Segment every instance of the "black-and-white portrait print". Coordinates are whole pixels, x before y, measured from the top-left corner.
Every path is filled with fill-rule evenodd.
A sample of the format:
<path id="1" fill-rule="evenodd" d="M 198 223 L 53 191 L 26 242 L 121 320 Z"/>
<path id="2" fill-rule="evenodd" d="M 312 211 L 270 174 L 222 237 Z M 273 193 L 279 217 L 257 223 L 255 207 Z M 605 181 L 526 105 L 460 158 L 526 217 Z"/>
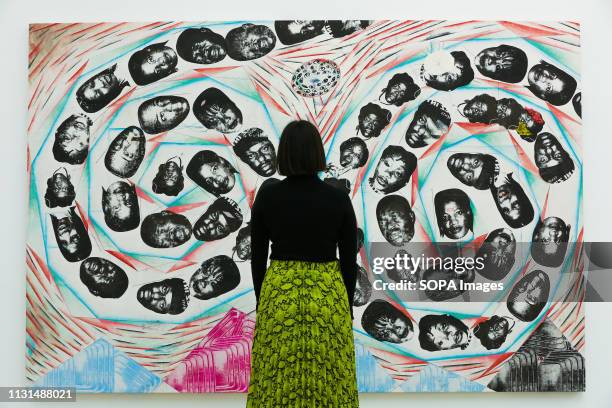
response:
<path id="1" fill-rule="evenodd" d="M 183 30 L 177 39 L 176 46 L 176 50 L 180 58 L 191 63 L 202 64 L 211 64 L 219 62 L 225 58 L 227 54 L 227 47 L 225 39 L 221 34 L 216 33 L 209 28 L 203 27 L 197 28 L 190 28 Z"/>
<path id="2" fill-rule="evenodd" d="M 489 233 L 482 244 L 477 251 L 476 258 L 481 258 L 483 263 L 483 268 L 476 270 L 480 275 L 490 280 L 498 281 L 506 277 L 514 265 L 516 252 L 516 240 L 514 235 L 510 229 L 504 228 L 498 228 Z"/>
<path id="3" fill-rule="evenodd" d="M 113 140 L 110 145 L 105 156 L 104 163 L 107 170 L 117 177 L 126 178 L 132 177 L 137 171 L 145 156 L 145 149 L 146 139 L 142 130 L 135 126 L 130 126 L 121 131 Z"/>
<path id="4" fill-rule="evenodd" d="M 381 107 L 374 103 L 369 103 L 361 107 L 358 116 L 358 124 L 356 127 L 357 134 L 361 134 L 364 138 L 368 139 L 380 136 L 382 131 L 390 122 L 392 115 L 390 111 Z"/>
<path id="5" fill-rule="evenodd" d="M 447 166 L 452 175 L 463 184 L 481 190 L 487 190 L 492 186 L 499 174 L 499 164 L 496 158 L 490 154 L 480 153 L 453 153 L 447 161 Z"/>
<path id="6" fill-rule="evenodd" d="M 492 315 L 489 319 L 482 321 L 475 326 L 473 330 L 473 335 L 480 340 L 481 343 L 487 350 L 498 349 L 503 345 L 508 335 L 512 330 L 516 322 L 513 318 L 505 316 L 502 317 L 497 315 Z"/>
<path id="7" fill-rule="evenodd" d="M 65 167 L 61 167 L 54 171 L 51 177 L 48 178 L 46 182 L 47 186 L 45 194 L 45 203 L 47 207 L 52 208 L 69 206 L 74 200 L 76 196 L 75 190 L 70 177 Z"/>
<path id="8" fill-rule="evenodd" d="M 376 208 L 376 217 L 379 228 L 386 241 L 395 246 L 401 246 L 409 242 L 414 237 L 414 231 L 415 215 L 408 201 L 405 197 L 394 194 L 384 196 L 378 202 Z"/>
<path id="9" fill-rule="evenodd" d="M 230 133 L 236 131 L 243 121 L 243 116 L 241 111 L 238 107 L 224 92 L 219 89 L 214 87 L 210 87 L 201 92 L 195 100 L 192 109 L 195 116 L 202 125 L 206 128 L 216 130 L 222 133 Z"/>
<path id="10" fill-rule="evenodd" d="M 581 92 L 577 92 L 572 99 L 572 104 L 575 111 L 577 115 L 581 118 L 582 110 L 581 96 Z"/>
<path id="11" fill-rule="evenodd" d="M 508 296 L 507 303 L 507 307 L 511 314 L 520 320 L 526 322 L 533 321 L 540 314 L 547 302 L 550 290 L 550 280 L 547 274 L 540 270 L 533 270 L 521 278 L 515 285 Z"/>
<path id="12" fill-rule="evenodd" d="M 238 27 L 232 29 L 226 34 L 227 53 L 230 58 L 239 61 L 246 61 L 260 58 L 266 55 L 272 51 L 276 44 L 276 36 L 273 30 L 266 26 L 261 24 L 245 23 Z"/>
<path id="13" fill-rule="evenodd" d="M 420 95 L 421 91 L 418 85 L 416 85 L 412 77 L 406 73 L 395 73 L 384 88 L 382 89 L 378 99 L 382 104 L 400 106 L 405 103 L 414 100 Z"/>
<path id="14" fill-rule="evenodd" d="M 124 270 L 114 263 L 106 259 L 98 257 L 89 257 L 80 264 L 80 280 L 88 289 L 92 295 L 103 298 L 120 298 L 127 290 L 129 281 L 128 276 Z"/>
<path id="15" fill-rule="evenodd" d="M 154 312 L 161 314 L 170 314 L 175 315 L 184 312 L 188 307 L 190 291 L 188 282 L 180 278 L 169 278 L 161 281 L 153 282 L 144 285 L 139 288 L 137 292 L 137 299 L 142 306 Z"/>
<path id="16" fill-rule="evenodd" d="M 353 306 L 362 306 L 368 303 L 371 297 L 373 288 L 371 282 L 369 281 L 366 269 L 362 266 L 358 265 L 357 277 L 353 301 Z"/>
<path id="17" fill-rule="evenodd" d="M 246 225 L 239 229 L 236 238 L 235 244 L 232 250 L 232 259 L 234 254 L 241 261 L 251 260 L 251 226 L 249 220 Z"/>
<path id="18" fill-rule="evenodd" d="M 191 292 L 195 298 L 203 300 L 212 299 L 230 291 L 237 287 L 241 279 L 239 270 L 235 262 L 228 255 L 218 255 L 204 261 L 192 276 L 190 280 L 190 286 Z"/>
<path id="19" fill-rule="evenodd" d="M 514 179 L 512 173 L 508 173 L 500 185 L 492 185 L 490 190 L 497 208 L 504 221 L 512 228 L 520 228 L 530 223 L 534 217 L 534 211 L 533 206 L 530 201 L 525 192 L 518 182 Z"/>
<path id="20" fill-rule="evenodd" d="M 259 175 L 266 177 L 273 175 L 277 171 L 276 151 L 274 146 L 268 137 L 264 133 L 262 129 L 256 127 L 252 127 L 239 133 L 233 143 L 233 150 L 237 156 Z"/>
<path id="21" fill-rule="evenodd" d="M 57 244 L 64 258 L 69 262 L 78 262 L 90 256 L 92 249 L 92 245 L 88 233 L 82 220 L 76 213 L 76 207 L 72 206 L 67 209 L 64 214 L 59 216 L 54 214 L 50 214 L 53 229 Z"/>
<path id="22" fill-rule="evenodd" d="M 465 52 L 461 51 L 454 51 L 450 52 L 444 51 L 438 51 L 428 55 L 421 67 L 420 72 L 421 79 L 429 86 L 434 89 L 442 91 L 451 91 L 463 86 L 468 85 L 474 78 L 474 72 L 471 66 L 470 61 Z"/>
<path id="23" fill-rule="evenodd" d="M 416 269 L 411 262 L 412 256 L 409 252 L 404 249 L 400 249 L 395 253 L 394 257 L 398 256 L 402 259 L 405 255 L 408 259 L 406 268 L 402 268 L 395 265 L 391 268 L 387 268 L 386 271 L 387 277 L 393 281 L 398 282 L 402 282 L 406 281 L 411 282 L 417 282 L 421 280 L 422 272 L 421 268 L 417 264 Z"/>
<path id="24" fill-rule="evenodd" d="M 491 95 L 484 93 L 485 94 L 480 94 L 466 100 L 457 106 L 460 114 L 466 118 L 472 123 L 483 123 L 488 124 L 497 122 L 497 100 Z"/>
<path id="25" fill-rule="evenodd" d="M 387 194 L 395 192 L 407 185 L 417 165 L 417 159 L 415 155 L 398 145 L 389 145 L 384 149 L 376 166 L 373 175 L 368 178 L 368 183 L 373 190 L 383 194 Z"/>
<path id="26" fill-rule="evenodd" d="M 501 44 L 497 46 L 486 48 L 479 52 L 474 59 L 474 64 L 479 72 L 484 76 L 499 81 L 510 83 L 517 83 L 521 82 L 527 73 L 528 63 L 528 59 L 526 53 L 518 47 L 505 44 Z"/>
<path id="27" fill-rule="evenodd" d="M 140 212 L 136 188 L 135 184 L 130 184 L 124 181 L 116 181 L 106 188 L 102 187 L 102 208 L 106 225 L 112 230 L 118 232 L 123 232 L 135 229 L 140 225 Z"/>
<path id="28" fill-rule="evenodd" d="M 152 191 L 158 194 L 164 194 L 168 196 L 176 196 L 183 190 L 184 186 L 183 165 L 180 157 L 171 157 L 165 162 L 159 165 L 158 170 L 152 181 Z"/>
<path id="29" fill-rule="evenodd" d="M 577 87 L 577 82 L 572 76 L 559 68 L 545 61 L 541 60 L 538 64 L 534 65 L 528 72 L 527 77 L 529 84 L 527 87 L 535 96 L 556 106 L 564 105 L 572 99 Z"/>
<path id="30" fill-rule="evenodd" d="M 228 193 L 234 187 L 236 180 L 237 169 L 226 159 L 211 150 L 202 150 L 195 154 L 187 165 L 186 172 L 187 176 L 199 186 L 208 192 L 216 196 Z"/>
<path id="31" fill-rule="evenodd" d="M 473 232 L 473 225 L 474 219 L 471 201 L 466 193 L 459 189 L 453 188 L 440 191 L 434 197 L 434 203 L 436 218 L 440 236 L 455 240 L 463 238 L 471 232 Z"/>
<path id="32" fill-rule="evenodd" d="M 167 95 L 161 95 L 147 100 L 140 104 L 138 111 L 138 120 L 143 131 L 149 134 L 156 134 L 171 130 L 176 127 L 187 117 L 190 108 L 189 103 L 185 98 L 179 96 Z"/>
<path id="33" fill-rule="evenodd" d="M 325 20 L 274 20 L 274 28 L 279 41 L 284 45 L 292 45 L 309 40 L 324 33 L 325 24 Z"/>
<path id="34" fill-rule="evenodd" d="M 326 20 L 326 30 L 335 38 L 343 37 L 354 33 L 362 30 L 366 28 L 371 24 L 371 20 Z"/>
<path id="35" fill-rule="evenodd" d="M 340 144 L 339 166 L 331 162 L 328 162 L 326 168 L 326 172 L 329 177 L 338 177 L 352 170 L 362 167 L 367 163 L 369 156 L 369 151 L 364 140 L 358 137 L 351 137 Z"/>
<path id="36" fill-rule="evenodd" d="M 413 148 L 418 148 L 426 146 L 435 142 L 448 132 L 451 122 L 451 117 L 447 109 L 441 103 L 431 100 L 426 100 L 421 103 L 414 114 L 413 118 L 406 131 L 405 136 L 405 140 L 408 145 Z"/>
<path id="37" fill-rule="evenodd" d="M 54 158 L 59 162 L 67 163 L 73 165 L 83 164 L 88 156 L 89 148 L 90 129 L 93 123 L 91 119 L 86 115 L 82 114 L 73 114 L 63 121 L 56 130 L 52 151 Z"/>
<path id="38" fill-rule="evenodd" d="M 436 264 L 426 270 L 422 275 L 422 281 L 426 282 L 426 288 L 424 291 L 425 296 L 429 299 L 436 302 L 440 302 L 455 298 L 461 295 L 465 292 L 462 282 L 467 283 L 473 282 L 475 278 L 475 272 L 473 268 L 469 269 L 467 267 L 454 269 L 452 266 L 445 262 L 444 263 Z M 442 282 L 447 282 L 444 288 L 439 287 Z M 434 282 L 435 287 L 431 286 L 428 282 Z"/>
<path id="39" fill-rule="evenodd" d="M 563 147 L 557 138 L 549 132 L 543 132 L 538 135 L 534 144 L 534 160 L 539 171 L 541 178 L 548 183 L 558 183 L 569 179 L 575 170 L 575 165 L 568 152 Z"/>
<path id="40" fill-rule="evenodd" d="M 390 303 L 384 300 L 377 299 L 368 304 L 363 314 L 361 320 L 361 325 L 368 334 L 377 340 L 393 343 L 402 343 L 408 341 L 414 333 L 414 329 L 413 324 L 409 317 Z"/>
<path id="41" fill-rule="evenodd" d="M 221 196 L 214 201 L 199 218 L 194 224 L 193 229 L 193 234 L 196 239 L 202 241 L 212 241 L 222 239 L 239 229 L 243 221 L 243 217 L 242 212 L 237 203 L 229 197 Z"/>
<path id="42" fill-rule="evenodd" d="M 192 234 L 192 226 L 190 222 L 184 215 L 175 213 L 169 210 L 165 210 L 157 213 L 150 214 L 142 220 L 140 232 L 142 241 L 147 245 L 154 248 L 172 248 L 182 245 L 190 239 Z"/>
<path id="43" fill-rule="evenodd" d="M 168 196 L 176 196 L 183 190 L 184 186 L 183 165 L 180 157 L 172 157 L 165 162 L 159 165 L 158 170 L 152 181 L 152 191 L 158 194 L 164 194 Z"/>
<path id="44" fill-rule="evenodd" d="M 497 101 L 497 107 L 496 122 L 502 126 L 508 129 L 517 129 L 521 115 L 524 111 L 523 107 L 513 98 L 503 98 L 498 100 Z"/>
<path id="45" fill-rule="evenodd" d="M 142 49 L 132 54 L 128 62 L 128 67 L 131 77 L 137 85 L 147 85 L 164 78 L 177 71 L 178 58 L 176 52 L 170 47 L 166 45 L 166 41 L 149 45 Z"/>
<path id="46" fill-rule="evenodd" d="M 551 267 L 557 267 L 563 264 L 568 244 L 571 226 L 566 224 L 562 219 L 558 217 L 551 216 L 544 219 L 539 219 L 534 229 L 532 236 L 531 254 L 534 261 L 541 265 Z"/>
<path id="47" fill-rule="evenodd" d="M 344 178 L 339 179 L 335 177 L 327 177 L 323 179 L 323 181 L 341 190 L 347 194 L 350 194 L 351 188 L 351 184 L 349 180 Z"/>
<path id="48" fill-rule="evenodd" d="M 93 113 L 100 110 L 112 102 L 116 98 L 117 98 L 125 87 L 129 86 L 129 82 L 124 79 L 118 78 L 115 73 L 118 64 L 113 65 L 96 74 L 84 82 L 76 91 L 76 100 L 80 107 L 87 113 Z"/>
<path id="49" fill-rule="evenodd" d="M 418 338 L 421 349 L 432 352 L 457 348 L 464 350 L 468 346 L 471 340 L 471 336 L 467 325 L 452 315 L 446 314 L 442 315 L 425 315 L 418 322 L 419 332 Z"/>

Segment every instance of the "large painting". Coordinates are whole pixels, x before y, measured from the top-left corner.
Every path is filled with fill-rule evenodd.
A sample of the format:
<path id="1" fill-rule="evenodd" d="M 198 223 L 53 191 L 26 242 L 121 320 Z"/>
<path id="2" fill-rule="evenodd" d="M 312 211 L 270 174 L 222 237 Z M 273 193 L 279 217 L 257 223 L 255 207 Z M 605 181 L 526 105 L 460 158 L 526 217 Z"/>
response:
<path id="1" fill-rule="evenodd" d="M 305 119 L 318 125 L 329 165 L 321 178 L 350 194 L 358 219 L 360 238 L 354 328 L 359 391 L 364 392 L 462 391 L 583 391 L 585 387 L 584 357 L 584 312 L 579 293 L 560 293 L 552 268 L 573 267 L 583 234 L 580 45 L 580 25 L 574 22 L 338 20 L 35 24 L 30 26 L 28 122 L 29 221 L 27 235 L 27 379 L 35 385 L 76 387 L 79 392 L 247 392 L 256 316 L 250 265 L 250 207 L 259 188 L 270 179 L 281 179 L 276 170 L 276 151 L 281 131 L 290 120 Z M 510 284 L 501 298 L 479 302 L 462 301 L 461 292 L 411 301 L 394 290 L 375 290 L 375 279 L 398 282 L 409 275 L 390 268 L 379 274 L 372 271 L 372 243 L 383 243 L 399 251 L 415 243 L 457 243 L 489 255 L 489 268 L 477 274 L 477 280 L 491 283 L 505 279 Z M 457 271 L 427 270 L 422 274 L 453 278 Z M 532 243 L 524 260 L 520 255 L 525 243 Z"/>

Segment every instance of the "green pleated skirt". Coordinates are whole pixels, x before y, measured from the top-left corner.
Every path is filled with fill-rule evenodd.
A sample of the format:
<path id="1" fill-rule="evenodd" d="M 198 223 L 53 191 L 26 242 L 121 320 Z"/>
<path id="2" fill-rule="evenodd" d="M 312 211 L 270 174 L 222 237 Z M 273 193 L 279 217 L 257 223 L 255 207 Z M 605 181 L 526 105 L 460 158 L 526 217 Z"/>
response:
<path id="1" fill-rule="evenodd" d="M 354 340 L 347 293 L 342 277 L 338 261 L 322 262 L 271 260 L 262 283 L 257 314 L 251 357 L 251 369 L 246 408 L 305 408 L 342 407 L 351 408 L 359 406 L 357 385 Z"/>

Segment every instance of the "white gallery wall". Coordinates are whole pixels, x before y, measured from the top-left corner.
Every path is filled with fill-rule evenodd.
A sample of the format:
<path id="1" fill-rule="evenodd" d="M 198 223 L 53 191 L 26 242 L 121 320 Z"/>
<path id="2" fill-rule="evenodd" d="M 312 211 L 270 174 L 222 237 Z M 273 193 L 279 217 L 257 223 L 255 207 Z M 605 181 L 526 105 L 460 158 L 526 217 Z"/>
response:
<path id="1" fill-rule="evenodd" d="M 584 192 L 585 241 L 612 241 L 612 156 L 612 0 L 520 0 L 502 1 L 480 0 L 402 0 L 354 0 L 350 1 L 312 0 L 298 1 L 284 0 L 244 0 L 222 1 L 198 0 L 50 0 L 45 1 L 15 0 L 0 0 L 0 96 L 0 115 L 2 126 L 0 133 L 0 163 L 2 231 L 0 235 L 0 311 L 0 386 L 20 386 L 25 382 L 25 289 L 26 167 L 26 137 L 28 24 L 55 22 L 217 20 L 276 19 L 438 19 L 457 20 L 475 19 L 488 20 L 572 20 L 582 23 L 582 56 Z M 611 383 L 612 351 L 610 347 L 612 304 L 587 304 L 587 393 L 576 394 L 360 394 L 361 407 L 445 407 L 529 407 L 548 408 L 579 407 L 600 408 L 612 406 L 612 387 Z M 154 395 L 80 395 L 76 407 L 108 407 L 110 403 L 123 407 L 245 407 L 246 394 L 185 395 L 158 394 Z M 74 407 L 71 403 L 52 405 Z M 24 407 L 29 404 L 21 403 L 14 406 Z"/>

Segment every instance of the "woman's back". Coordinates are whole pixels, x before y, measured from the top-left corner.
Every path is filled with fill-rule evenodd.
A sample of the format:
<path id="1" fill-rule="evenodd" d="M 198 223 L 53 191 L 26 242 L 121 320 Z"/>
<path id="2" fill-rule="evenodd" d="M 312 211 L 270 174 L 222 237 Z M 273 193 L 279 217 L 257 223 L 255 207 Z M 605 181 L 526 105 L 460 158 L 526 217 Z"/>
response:
<path id="1" fill-rule="evenodd" d="M 350 198 L 345 192 L 319 179 L 315 173 L 310 175 L 291 175 L 282 180 L 267 183 L 259 189 L 251 210 L 251 238 L 252 256 L 251 261 L 255 291 L 257 298 L 265 273 L 268 256 L 268 246 L 271 241 L 270 259 L 326 262 L 339 259 L 351 306 L 356 277 L 357 227 L 355 215 Z M 338 247 L 338 257 L 335 256 Z"/>
<path id="2" fill-rule="evenodd" d="M 271 246 L 270 259 L 296 259 L 314 261 L 330 261 L 335 259 L 336 253 L 336 247 L 339 240 L 341 223 L 344 219 L 350 200 L 345 192 L 321 180 L 315 175 L 298 175 L 289 177 L 262 187 L 267 190 L 262 197 L 264 205 L 264 226 L 268 229 Z"/>

